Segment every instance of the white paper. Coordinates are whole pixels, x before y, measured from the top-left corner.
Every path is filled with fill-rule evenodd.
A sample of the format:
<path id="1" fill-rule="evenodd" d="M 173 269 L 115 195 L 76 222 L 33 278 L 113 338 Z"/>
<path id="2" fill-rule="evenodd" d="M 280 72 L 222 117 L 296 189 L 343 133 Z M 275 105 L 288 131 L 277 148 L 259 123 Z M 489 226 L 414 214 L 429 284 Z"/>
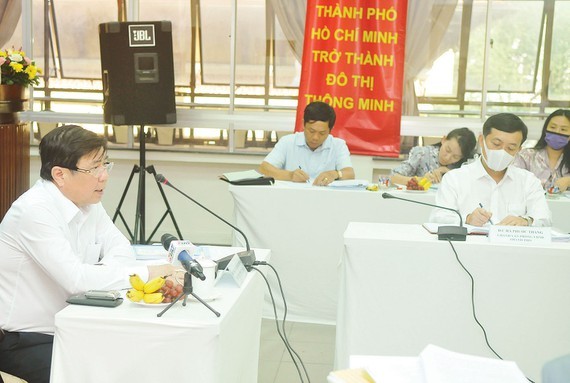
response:
<path id="1" fill-rule="evenodd" d="M 364 188 L 368 186 L 369 182 L 369 181 L 361 179 L 355 179 L 351 180 L 339 180 L 331 182 L 328 186 L 333 188 L 337 187 L 342 188 Z"/>
<path id="2" fill-rule="evenodd" d="M 495 226 L 497 225 L 491 227 L 489 234 L 489 241 L 493 243 L 512 243 L 524 245 L 527 244 L 543 244 L 551 242 L 551 227 L 508 226 Z"/>
<path id="3" fill-rule="evenodd" d="M 515 362 L 502 360 L 469 355 L 453 352 L 434 345 L 429 345 L 420 353 L 420 360 L 426 383 L 454 383 L 458 382 L 465 383 L 529 383 Z"/>
<path id="4" fill-rule="evenodd" d="M 462 225 L 468 230 L 468 234 L 477 234 L 486 235 L 489 233 L 490 225 L 480 227 L 467 224 Z M 429 222 L 421 225 L 429 232 L 433 234 L 437 234 L 439 226 L 450 226 L 449 224 L 445 224 Z"/>
<path id="5" fill-rule="evenodd" d="M 154 245 L 142 245 L 138 244 L 136 245 L 131 245 L 136 255 L 136 260 L 166 260 L 168 253 L 160 244 Z"/>

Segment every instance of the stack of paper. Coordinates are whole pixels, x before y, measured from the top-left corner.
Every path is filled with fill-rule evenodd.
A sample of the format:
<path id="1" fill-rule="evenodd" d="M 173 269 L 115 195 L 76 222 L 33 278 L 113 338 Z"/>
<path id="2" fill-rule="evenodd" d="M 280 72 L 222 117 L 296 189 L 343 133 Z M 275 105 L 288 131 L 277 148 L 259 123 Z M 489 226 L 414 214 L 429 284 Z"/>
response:
<path id="1" fill-rule="evenodd" d="M 367 187 L 369 183 L 367 180 L 358 179 L 355 179 L 351 180 L 339 180 L 331 182 L 328 186 L 334 188 L 342 188 L 359 189 L 363 189 Z"/>
<path id="2" fill-rule="evenodd" d="M 469 225 L 468 223 L 463 225 L 467 230 L 468 234 L 477 235 L 488 235 L 490 226 L 489 225 L 481 227 Z M 429 222 L 431 223 L 427 223 L 421 224 L 425 229 L 432 234 L 437 234 L 439 226 L 450 226 L 449 224 L 445 224 L 437 223 Z"/>
<path id="3" fill-rule="evenodd" d="M 167 250 L 165 250 L 161 244 L 151 245 L 143 245 L 138 244 L 134 245 L 131 245 L 136 255 L 136 260 L 166 260 L 168 254 Z"/>
<path id="4" fill-rule="evenodd" d="M 364 382 L 389 383 L 524 383 L 528 381 L 515 362 L 469 355 L 450 351 L 434 345 L 429 345 L 416 357 L 372 356 L 351 356 L 350 363 L 354 369 L 331 372 L 328 377 L 328 383 L 357 383 Z M 356 380 L 346 371 L 359 371 L 363 369 L 368 373 L 372 380 L 368 381 Z"/>

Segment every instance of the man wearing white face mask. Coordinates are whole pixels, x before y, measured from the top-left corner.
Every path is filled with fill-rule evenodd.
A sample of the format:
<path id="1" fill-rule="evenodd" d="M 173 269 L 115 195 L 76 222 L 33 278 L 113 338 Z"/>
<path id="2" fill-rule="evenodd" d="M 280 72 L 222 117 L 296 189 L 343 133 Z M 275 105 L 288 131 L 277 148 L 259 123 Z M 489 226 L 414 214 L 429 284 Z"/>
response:
<path id="1" fill-rule="evenodd" d="M 478 142 L 483 154 L 475 161 L 458 169 L 452 170 L 444 177 L 436 197 L 436 204 L 456 209 L 459 211 L 465 223 L 476 226 L 491 224 L 517 226 L 551 226 L 551 216 L 540 181 L 534 174 L 511 165 L 522 144 L 527 138 L 528 129 L 520 118 L 510 113 L 501 113 L 488 118 L 483 127 L 483 134 L 479 136 Z M 459 219 L 455 213 L 441 209 L 433 209 L 430 218 L 431 222 L 459 224 Z"/>

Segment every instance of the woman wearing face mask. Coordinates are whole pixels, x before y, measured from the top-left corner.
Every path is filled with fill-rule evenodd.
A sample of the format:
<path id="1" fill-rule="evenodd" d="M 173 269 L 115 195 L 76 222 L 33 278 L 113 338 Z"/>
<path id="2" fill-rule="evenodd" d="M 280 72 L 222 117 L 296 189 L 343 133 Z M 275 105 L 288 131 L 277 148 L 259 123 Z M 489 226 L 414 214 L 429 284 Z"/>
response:
<path id="1" fill-rule="evenodd" d="M 541 136 L 534 148 L 529 148 L 521 150 L 516 156 L 514 164 L 519 167 L 529 170 L 539 178 L 544 188 L 557 187 L 563 192 L 570 188 L 570 110 L 559 109 L 550 114 L 545 121 Z"/>
<path id="2" fill-rule="evenodd" d="M 391 183 L 405 185 L 413 176 L 426 177 L 433 183 L 439 183 L 446 172 L 452 169 L 460 167 L 467 159 L 472 157 L 476 144 L 476 139 L 474 133 L 467 128 L 459 128 L 451 131 L 438 144 L 427 146 L 417 146 L 411 149 L 408 159 L 392 170 Z"/>

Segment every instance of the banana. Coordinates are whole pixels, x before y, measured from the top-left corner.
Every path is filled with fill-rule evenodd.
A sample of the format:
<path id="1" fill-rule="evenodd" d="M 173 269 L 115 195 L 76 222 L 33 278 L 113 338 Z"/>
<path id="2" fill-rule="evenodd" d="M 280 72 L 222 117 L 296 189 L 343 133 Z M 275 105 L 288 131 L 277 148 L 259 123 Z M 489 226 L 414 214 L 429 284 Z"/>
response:
<path id="1" fill-rule="evenodd" d="M 145 283 L 140 277 L 138 274 L 131 274 L 129 280 L 131 286 L 137 290 L 142 291 L 144 290 Z"/>
<path id="2" fill-rule="evenodd" d="M 144 289 L 145 294 L 148 294 L 153 293 L 160 289 L 165 283 L 166 281 L 165 277 L 161 276 L 157 277 L 156 277 L 144 284 Z"/>
<path id="3" fill-rule="evenodd" d="M 163 299 L 163 294 L 159 292 L 160 293 L 156 293 L 144 294 L 144 295 L 143 299 L 145 303 L 150 304 L 154 304 L 161 303 Z"/>
<path id="4" fill-rule="evenodd" d="M 145 294 L 144 295 L 144 291 L 138 290 L 133 288 L 133 289 L 128 290 L 126 294 L 127 298 L 134 302 L 138 302 L 142 300 Z"/>
<path id="5" fill-rule="evenodd" d="M 428 190 L 431 186 L 431 183 L 429 179 L 425 177 L 423 177 L 418 183 L 419 185 L 423 187 L 424 190 Z"/>

